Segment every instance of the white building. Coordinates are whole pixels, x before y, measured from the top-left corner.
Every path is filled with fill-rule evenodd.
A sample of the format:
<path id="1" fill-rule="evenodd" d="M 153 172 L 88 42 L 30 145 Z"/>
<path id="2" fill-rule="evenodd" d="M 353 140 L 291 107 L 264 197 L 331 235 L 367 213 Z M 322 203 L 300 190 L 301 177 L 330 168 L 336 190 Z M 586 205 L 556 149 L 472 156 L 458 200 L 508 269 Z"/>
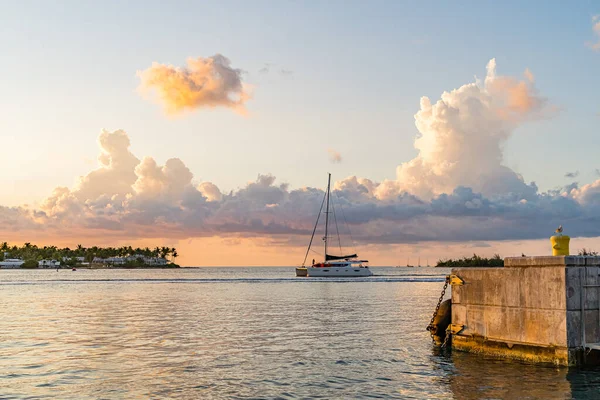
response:
<path id="1" fill-rule="evenodd" d="M 148 257 L 144 257 L 144 263 L 148 265 L 167 265 L 168 261 L 166 259 L 162 258 Z"/>
<path id="2" fill-rule="evenodd" d="M 8 258 L 3 261 L 0 261 L 0 268 L 4 269 L 13 268 L 19 268 L 24 264 L 24 260 L 20 259 L 12 259 Z"/>
<path id="3" fill-rule="evenodd" d="M 168 261 L 164 258 L 152 257 L 147 257 L 140 254 L 130 256 L 126 257 L 110 257 L 105 259 L 97 257 L 94 258 L 92 262 L 95 263 L 104 263 L 114 265 L 123 265 L 129 262 L 135 261 L 139 259 L 146 265 L 158 266 L 167 265 Z"/>
<path id="4" fill-rule="evenodd" d="M 125 258 L 121 257 L 110 257 L 103 260 L 107 263 L 115 265 L 121 265 L 125 264 L 127 260 Z"/>
<path id="5" fill-rule="evenodd" d="M 75 257 L 64 257 L 62 258 L 63 262 L 66 262 L 72 259 L 73 259 L 78 263 L 83 263 L 85 261 L 85 257 L 82 257 L 79 256 Z"/>
<path id="6" fill-rule="evenodd" d="M 38 267 L 43 268 L 55 268 L 60 266 L 60 261 L 54 260 L 42 260 L 38 261 Z"/>

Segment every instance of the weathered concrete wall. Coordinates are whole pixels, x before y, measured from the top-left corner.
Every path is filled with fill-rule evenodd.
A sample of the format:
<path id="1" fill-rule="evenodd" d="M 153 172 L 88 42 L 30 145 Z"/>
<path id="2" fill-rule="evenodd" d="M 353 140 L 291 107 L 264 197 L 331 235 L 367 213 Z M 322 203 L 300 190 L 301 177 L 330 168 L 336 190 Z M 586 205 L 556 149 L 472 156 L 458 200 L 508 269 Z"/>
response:
<path id="1" fill-rule="evenodd" d="M 583 333 L 585 328 L 585 344 L 600 343 L 600 324 L 599 295 L 600 287 L 590 287 L 583 289 L 583 286 L 589 286 L 600 285 L 600 267 L 596 266 L 588 266 L 580 268 L 567 268 L 566 280 L 567 316 L 568 347 L 578 347 L 583 345 Z M 581 305 L 582 300 L 584 301 L 585 319 L 585 324 L 582 323 L 582 309 Z"/>
<path id="2" fill-rule="evenodd" d="M 504 267 L 520 267 L 537 266 L 542 267 L 557 266 L 568 267 L 592 265 L 599 265 L 600 261 L 600 257 L 592 256 L 535 256 L 531 257 L 509 257 L 504 259 Z"/>
<path id="3" fill-rule="evenodd" d="M 593 348 L 593 343 L 600 344 L 600 257 L 558 256 L 543 257 L 518 257 L 505 259 L 505 268 L 465 268 L 452 271 L 466 282 L 461 286 L 452 286 L 452 325 L 464 325 L 464 329 L 453 337 L 452 347 L 461 350 L 485 353 L 537 362 L 549 362 L 562 365 L 571 365 L 587 361 L 583 347 Z M 600 355 L 594 349 L 595 358 L 600 359 Z"/>
<path id="4" fill-rule="evenodd" d="M 561 364 L 568 364 L 565 283 L 565 267 L 523 267 L 519 268 L 471 268 L 459 269 L 452 271 L 466 282 L 463 286 L 452 286 L 452 324 L 464 325 L 464 330 L 453 338 L 453 347 L 464 350 L 491 353 L 504 356 L 539 362 L 555 362 Z M 533 348 L 529 352 L 524 350 L 522 344 Z"/>

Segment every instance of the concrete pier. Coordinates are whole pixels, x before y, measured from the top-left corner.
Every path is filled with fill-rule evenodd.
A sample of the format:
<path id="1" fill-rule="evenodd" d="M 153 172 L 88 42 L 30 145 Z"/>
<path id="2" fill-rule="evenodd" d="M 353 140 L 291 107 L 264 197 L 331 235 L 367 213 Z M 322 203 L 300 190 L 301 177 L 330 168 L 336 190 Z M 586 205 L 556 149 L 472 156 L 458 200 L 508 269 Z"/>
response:
<path id="1" fill-rule="evenodd" d="M 482 353 L 540 363 L 552 363 L 558 365 L 600 364 L 600 257 L 588 256 L 506 257 L 504 268 L 460 268 L 452 271 L 465 283 L 452 285 L 452 328 L 456 333 L 452 338 L 452 349 Z"/>

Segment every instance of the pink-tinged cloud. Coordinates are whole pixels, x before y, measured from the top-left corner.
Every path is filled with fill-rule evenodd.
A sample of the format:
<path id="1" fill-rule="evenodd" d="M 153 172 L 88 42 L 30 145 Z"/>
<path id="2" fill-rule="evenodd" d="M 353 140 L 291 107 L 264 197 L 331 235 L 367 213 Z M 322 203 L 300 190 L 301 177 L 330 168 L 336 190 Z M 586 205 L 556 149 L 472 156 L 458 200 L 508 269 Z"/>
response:
<path id="1" fill-rule="evenodd" d="M 329 160 L 333 163 L 341 163 L 342 161 L 342 157 L 340 153 L 339 152 L 332 149 L 328 149 Z"/>
<path id="2" fill-rule="evenodd" d="M 239 190 L 225 194 L 212 182 L 194 182 L 193 174 L 181 159 L 173 158 L 161 166 L 151 157 L 138 158 L 129 152 L 129 141 L 124 131 L 103 131 L 100 135 L 100 166 L 83 177 L 73 188 L 59 187 L 36 210 L 24 207 L 14 208 L 0 207 L 0 219 L 3 236 L 9 238 L 17 235 L 87 237 L 97 236 L 110 237 L 116 240 L 127 238 L 158 238 L 178 240 L 191 237 L 228 236 L 243 238 L 278 238 L 285 246 L 304 246 L 324 195 L 323 189 L 313 188 L 290 189 L 286 184 L 277 184 L 274 175 L 262 175 Z M 533 239 L 547 236 L 552 233 L 555 225 L 563 224 L 572 235 L 600 236 L 600 228 L 595 222 L 600 214 L 600 180 L 581 187 L 573 184 L 561 191 L 539 193 L 533 189 L 526 197 L 510 191 L 490 197 L 460 185 L 449 192 L 426 199 L 404 191 L 396 195 L 380 196 L 386 185 L 363 178 L 351 177 L 335 182 L 333 200 L 352 229 L 353 237 L 362 244 L 382 244 L 479 240 Z M 129 177 L 116 183 L 109 176 Z"/>
<path id="3" fill-rule="evenodd" d="M 173 115 L 192 110 L 221 107 L 229 108 L 243 114 L 246 112 L 245 103 L 250 97 L 248 86 L 242 82 L 242 70 L 232 68 L 230 60 L 221 54 L 206 58 L 188 58 L 186 67 L 177 67 L 154 62 L 150 68 L 143 71 L 138 71 L 137 75 L 141 80 L 140 90 L 145 91 L 155 91 L 159 101 L 168 115 Z"/>

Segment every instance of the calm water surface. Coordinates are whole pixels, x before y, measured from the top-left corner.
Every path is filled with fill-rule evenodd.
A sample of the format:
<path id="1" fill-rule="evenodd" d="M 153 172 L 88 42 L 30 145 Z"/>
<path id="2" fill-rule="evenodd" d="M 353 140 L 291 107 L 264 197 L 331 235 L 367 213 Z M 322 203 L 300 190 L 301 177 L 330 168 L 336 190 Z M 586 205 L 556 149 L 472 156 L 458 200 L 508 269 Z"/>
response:
<path id="1" fill-rule="evenodd" d="M 441 352 L 433 348 L 425 328 L 438 297 L 446 270 L 427 268 L 372 268 L 377 276 L 361 279 L 316 279 L 295 278 L 293 268 L 206 268 L 171 270 L 32 270 L 0 270 L 0 398 L 57 398 L 64 399 L 107 398 L 284 398 L 383 398 L 474 399 L 479 398 L 600 399 L 600 370 L 581 370 L 530 365 L 455 352 Z"/>

